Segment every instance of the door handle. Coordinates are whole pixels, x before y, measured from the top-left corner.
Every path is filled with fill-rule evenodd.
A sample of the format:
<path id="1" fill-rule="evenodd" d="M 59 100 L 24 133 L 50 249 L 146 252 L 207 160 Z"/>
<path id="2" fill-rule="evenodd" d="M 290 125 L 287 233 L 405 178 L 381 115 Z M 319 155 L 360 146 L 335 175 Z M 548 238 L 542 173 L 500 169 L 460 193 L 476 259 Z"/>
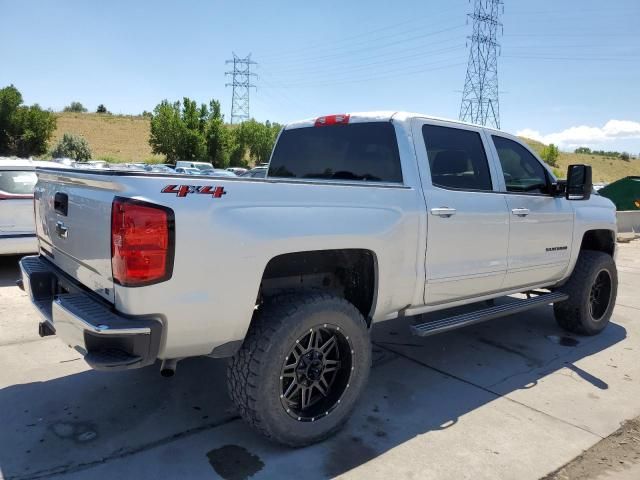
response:
<path id="1" fill-rule="evenodd" d="M 530 210 L 526 208 L 514 208 L 511 213 L 517 216 L 523 217 L 527 216 L 530 212 Z"/>
<path id="2" fill-rule="evenodd" d="M 456 209 L 455 208 L 443 207 L 439 207 L 437 208 L 433 208 L 430 210 L 431 214 L 445 218 L 449 218 L 450 217 L 456 213 Z"/>
<path id="3" fill-rule="evenodd" d="M 63 222 L 59 221 L 56 224 L 56 232 L 59 237 L 65 239 L 68 237 L 68 227 L 65 226 Z"/>

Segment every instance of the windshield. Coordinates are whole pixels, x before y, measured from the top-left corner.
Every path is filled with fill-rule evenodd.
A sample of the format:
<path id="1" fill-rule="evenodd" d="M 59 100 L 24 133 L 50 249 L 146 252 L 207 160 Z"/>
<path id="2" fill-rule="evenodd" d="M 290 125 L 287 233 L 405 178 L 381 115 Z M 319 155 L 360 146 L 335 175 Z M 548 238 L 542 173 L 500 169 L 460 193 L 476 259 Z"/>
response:
<path id="1" fill-rule="evenodd" d="M 196 169 L 204 171 L 209 170 L 213 170 L 213 169 L 212 165 L 204 163 L 200 164 L 193 164 Z"/>
<path id="2" fill-rule="evenodd" d="M 30 171 L 4 171 L 0 170 L 0 192 L 10 194 L 17 194 L 21 195 L 26 194 L 32 194 L 37 180 L 36 172 Z"/>

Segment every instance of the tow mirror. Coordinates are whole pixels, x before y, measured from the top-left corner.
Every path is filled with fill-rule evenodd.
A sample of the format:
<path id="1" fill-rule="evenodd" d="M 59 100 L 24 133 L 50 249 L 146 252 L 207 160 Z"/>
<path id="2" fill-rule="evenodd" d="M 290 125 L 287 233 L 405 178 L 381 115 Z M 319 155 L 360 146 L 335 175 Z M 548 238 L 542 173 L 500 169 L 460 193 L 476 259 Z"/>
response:
<path id="1" fill-rule="evenodd" d="M 568 167 L 566 185 L 566 191 L 565 195 L 567 200 L 587 200 L 590 198 L 593 186 L 592 183 L 592 166 L 581 164 L 575 164 Z"/>

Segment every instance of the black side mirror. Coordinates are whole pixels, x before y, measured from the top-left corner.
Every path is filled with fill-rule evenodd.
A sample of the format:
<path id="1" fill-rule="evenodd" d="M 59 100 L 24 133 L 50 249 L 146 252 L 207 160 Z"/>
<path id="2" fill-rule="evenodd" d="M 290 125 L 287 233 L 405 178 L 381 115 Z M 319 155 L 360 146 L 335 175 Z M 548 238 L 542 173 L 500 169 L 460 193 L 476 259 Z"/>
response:
<path id="1" fill-rule="evenodd" d="M 587 200 L 590 198 L 593 186 L 592 181 L 592 166 L 581 164 L 575 164 L 568 167 L 567 176 L 566 191 L 565 195 L 567 200 Z"/>

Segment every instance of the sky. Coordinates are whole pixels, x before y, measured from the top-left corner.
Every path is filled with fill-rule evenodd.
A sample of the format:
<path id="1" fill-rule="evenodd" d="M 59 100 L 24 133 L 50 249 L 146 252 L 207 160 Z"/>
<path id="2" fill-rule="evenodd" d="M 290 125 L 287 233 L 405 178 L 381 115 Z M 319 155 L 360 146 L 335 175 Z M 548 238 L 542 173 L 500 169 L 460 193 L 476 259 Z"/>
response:
<path id="1" fill-rule="evenodd" d="M 102 103 L 113 113 L 134 114 L 152 110 L 163 99 L 174 101 L 186 96 L 201 102 L 219 99 L 229 120 L 232 88 L 224 86 L 232 52 L 241 57 L 252 54 L 256 89 L 251 90 L 250 111 L 252 118 L 283 122 L 333 113 L 379 110 L 404 110 L 457 119 L 466 70 L 471 22 L 466 20 L 474 0 L 411 0 L 235 1 L 112 0 L 105 2 L 78 0 L 0 0 L 0 88 L 13 83 L 22 93 L 26 104 L 36 103 L 56 111 L 77 100 L 93 111 Z M 640 0 L 505 0 L 498 59 L 501 129 L 559 145 L 564 151 L 580 146 L 640 154 Z"/>

